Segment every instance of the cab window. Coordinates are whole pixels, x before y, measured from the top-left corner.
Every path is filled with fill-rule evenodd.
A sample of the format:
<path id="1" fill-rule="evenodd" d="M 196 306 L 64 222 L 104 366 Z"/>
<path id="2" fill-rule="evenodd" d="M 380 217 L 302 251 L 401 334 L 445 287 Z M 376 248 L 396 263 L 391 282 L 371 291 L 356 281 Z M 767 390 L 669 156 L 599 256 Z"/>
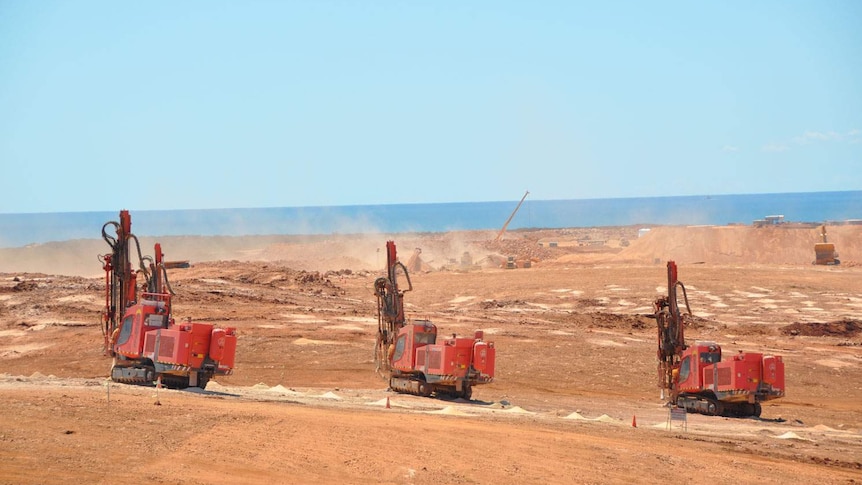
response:
<path id="1" fill-rule="evenodd" d="M 400 360 L 404 352 L 406 344 L 406 335 L 401 335 L 396 341 L 394 353 L 391 360 L 396 361 Z"/>
<path id="2" fill-rule="evenodd" d="M 429 332 L 416 332 L 414 338 L 414 342 L 417 344 L 434 344 L 436 339 L 436 334 Z"/>
<path id="3" fill-rule="evenodd" d="M 124 319 L 120 333 L 118 337 L 117 344 L 121 345 L 125 344 L 128 340 L 131 334 L 135 317 L 135 315 L 129 315 Z"/>
<path id="4" fill-rule="evenodd" d="M 707 364 L 711 364 L 720 362 L 721 356 L 719 352 L 706 352 L 700 354 L 700 359 L 702 363 Z"/>
<path id="5" fill-rule="evenodd" d="M 691 369 L 691 356 L 686 356 L 681 362 L 679 372 L 679 381 L 683 382 L 688 379 Z"/>

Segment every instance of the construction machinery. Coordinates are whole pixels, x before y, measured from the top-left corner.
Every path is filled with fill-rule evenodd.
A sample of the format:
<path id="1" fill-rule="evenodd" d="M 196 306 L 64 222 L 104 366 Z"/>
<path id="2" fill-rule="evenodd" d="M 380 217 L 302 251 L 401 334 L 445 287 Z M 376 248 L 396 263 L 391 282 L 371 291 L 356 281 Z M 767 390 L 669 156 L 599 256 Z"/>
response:
<path id="1" fill-rule="evenodd" d="M 827 234 L 825 225 L 821 225 L 819 229 L 821 240 L 821 242 L 815 244 L 814 248 L 815 252 L 815 259 L 814 264 L 819 265 L 836 265 L 840 264 L 840 260 L 838 258 L 838 254 L 835 250 L 835 244 L 827 241 Z"/>
<path id="2" fill-rule="evenodd" d="M 422 252 L 421 248 L 416 247 L 414 251 L 413 255 L 409 258 L 407 264 L 408 271 L 417 273 L 423 271 L 423 267 L 426 267 L 427 265 L 420 256 Z"/>
<path id="3" fill-rule="evenodd" d="M 472 338 L 459 337 L 454 334 L 438 343 L 437 327 L 429 320 L 406 320 L 402 296 L 413 289 L 407 269 L 397 258 L 395 242 L 387 240 L 387 276 L 375 279 L 374 290 L 378 303 L 378 331 L 375 350 L 375 362 L 377 371 L 388 377 L 390 389 L 397 392 L 425 396 L 445 394 L 470 400 L 473 386 L 492 382 L 495 368 L 495 343 L 483 341 L 483 331 L 476 331 Z M 399 277 L 406 281 L 407 287 L 403 289 L 399 286 Z"/>
<path id="4" fill-rule="evenodd" d="M 687 411 L 716 416 L 738 417 L 761 416 L 761 402 L 782 398 L 785 394 L 784 364 L 781 357 L 741 351 L 729 358 L 723 359 L 721 346 L 713 342 L 697 342 L 692 346 L 687 345 L 684 338 L 685 316 L 692 316 L 684 284 L 678 280 L 677 267 L 675 261 L 667 261 L 668 296 L 657 299 L 654 304 L 658 330 L 658 372 L 662 398 Z M 682 293 L 688 315 L 680 311 L 678 298 L 679 289 Z"/>
<path id="5" fill-rule="evenodd" d="M 154 257 L 142 256 L 139 240 L 131 231 L 131 217 L 128 211 L 121 210 L 118 221 L 109 221 L 102 226 L 102 236 L 111 248 L 111 253 L 98 256 L 106 275 L 105 308 L 102 328 L 106 355 L 113 357 L 111 379 L 117 382 L 139 384 L 159 383 L 169 388 L 204 387 L 214 375 L 231 375 L 234 365 L 237 337 L 235 328 L 218 328 L 209 323 L 187 322 L 175 323 L 171 309 L 172 290 L 167 275 L 167 269 L 189 267 L 188 262 L 164 262 L 160 244 L 154 245 Z M 138 270 L 133 270 L 132 249 L 136 249 Z M 108 234 L 109 226 L 114 228 L 116 236 Z M 140 295 L 138 292 L 139 275 L 142 282 Z"/>
<path id="6" fill-rule="evenodd" d="M 529 194 L 529 191 L 526 191 L 524 195 L 515 208 L 498 233 L 495 239 L 495 243 L 501 241 L 504 234 L 508 226 L 516 214 L 526 198 Z"/>

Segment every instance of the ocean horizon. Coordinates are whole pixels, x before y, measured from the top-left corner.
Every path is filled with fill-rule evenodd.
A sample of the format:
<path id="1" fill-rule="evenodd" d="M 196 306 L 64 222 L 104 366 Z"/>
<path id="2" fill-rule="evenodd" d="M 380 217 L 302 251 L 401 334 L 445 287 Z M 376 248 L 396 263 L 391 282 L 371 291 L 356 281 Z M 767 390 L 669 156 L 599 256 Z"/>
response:
<path id="1" fill-rule="evenodd" d="M 301 207 L 176 210 L 131 210 L 132 232 L 139 236 L 224 236 L 394 233 L 500 229 L 518 205 L 514 201 Z M 536 200 L 526 199 L 508 226 L 508 230 L 539 228 L 544 229 L 644 225 L 709 225 L 750 224 L 771 215 L 782 215 L 785 222 L 824 223 L 862 219 L 862 190 L 827 192 L 649 197 L 594 199 Z M 14 247 L 77 239 L 100 239 L 102 226 L 107 222 L 118 220 L 119 208 L 115 211 L 7 214 L 0 213 L 0 247 Z"/>

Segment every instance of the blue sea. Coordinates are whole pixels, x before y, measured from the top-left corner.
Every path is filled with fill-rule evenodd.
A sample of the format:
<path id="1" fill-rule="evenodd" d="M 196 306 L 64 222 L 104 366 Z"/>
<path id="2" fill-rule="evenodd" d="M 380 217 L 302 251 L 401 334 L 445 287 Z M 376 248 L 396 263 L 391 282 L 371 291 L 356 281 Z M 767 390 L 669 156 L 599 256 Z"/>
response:
<path id="1" fill-rule="evenodd" d="M 266 208 L 147 211 L 131 210 L 132 232 L 140 236 L 217 235 L 229 236 L 252 235 L 291 235 L 425 232 L 460 230 L 500 229 L 516 207 L 519 200 L 488 202 Z M 633 225 L 723 225 L 732 223 L 747 224 L 770 215 L 783 215 L 786 222 L 823 222 L 862 219 L 862 191 L 828 192 L 598 199 L 550 200 L 525 200 L 507 229 L 589 227 Z M 118 220 L 119 209 L 111 212 L 89 212 L 0 214 L 0 247 L 16 247 L 53 241 L 101 238 L 101 228 L 105 222 Z"/>

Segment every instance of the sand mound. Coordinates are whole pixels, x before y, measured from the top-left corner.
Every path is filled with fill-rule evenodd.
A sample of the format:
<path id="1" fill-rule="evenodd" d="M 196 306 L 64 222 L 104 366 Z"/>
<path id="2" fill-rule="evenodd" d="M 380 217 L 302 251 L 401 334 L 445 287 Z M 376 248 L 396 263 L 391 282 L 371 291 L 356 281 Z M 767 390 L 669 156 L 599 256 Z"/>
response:
<path id="1" fill-rule="evenodd" d="M 585 420 L 589 420 L 586 418 L 579 413 L 578 412 L 574 412 L 563 418 L 566 419 Z"/>
<path id="2" fill-rule="evenodd" d="M 342 398 L 331 391 L 319 396 L 319 398 L 328 399 L 338 400 L 342 400 Z"/>
<path id="3" fill-rule="evenodd" d="M 426 411 L 426 413 L 431 414 L 453 415 L 460 416 L 472 416 L 472 415 L 464 412 L 452 406 L 448 406 L 442 409 L 433 411 Z"/>
<path id="4" fill-rule="evenodd" d="M 515 414 L 537 414 L 534 412 L 528 411 L 518 406 L 515 406 L 504 410 L 504 412 Z"/>
<path id="5" fill-rule="evenodd" d="M 212 380 L 208 382 L 207 387 L 206 385 L 207 390 L 215 391 L 224 390 L 226 386 L 224 386 L 219 383 L 215 381 Z"/>
<path id="6" fill-rule="evenodd" d="M 803 438 L 791 431 L 789 431 L 781 435 L 775 437 L 775 438 L 780 439 L 791 439 L 805 441 L 812 441 L 812 440 L 805 438 Z"/>
<path id="7" fill-rule="evenodd" d="M 286 388 L 280 384 L 267 390 L 269 392 L 281 394 L 297 396 L 303 394 L 303 393 Z"/>
<path id="8" fill-rule="evenodd" d="M 584 420 L 589 421 L 593 421 L 613 423 L 617 423 L 619 421 L 611 417 L 606 414 L 602 414 L 602 415 L 596 418 L 587 418 L 577 412 L 574 412 L 564 418 L 565 419 Z"/>
<path id="9" fill-rule="evenodd" d="M 839 431 L 837 430 L 828 426 L 822 424 L 818 424 L 810 428 L 810 429 L 818 431 L 833 432 Z"/>

